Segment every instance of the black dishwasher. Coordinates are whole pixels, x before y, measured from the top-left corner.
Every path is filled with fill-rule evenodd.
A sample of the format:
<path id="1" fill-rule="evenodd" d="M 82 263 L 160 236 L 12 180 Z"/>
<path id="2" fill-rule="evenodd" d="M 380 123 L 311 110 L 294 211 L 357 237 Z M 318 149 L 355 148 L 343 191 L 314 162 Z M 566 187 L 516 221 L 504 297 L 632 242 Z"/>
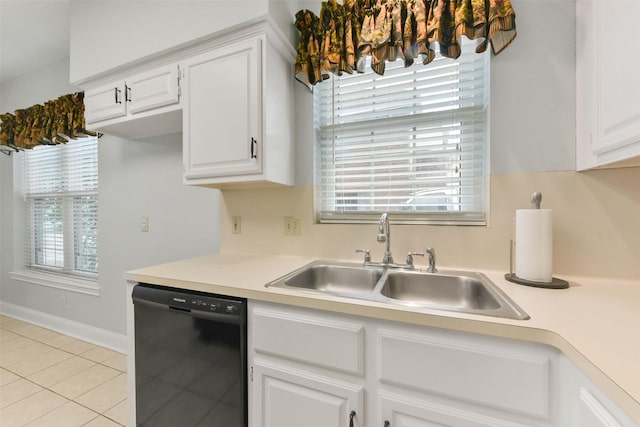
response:
<path id="1" fill-rule="evenodd" d="M 245 299 L 145 284 L 138 284 L 133 291 L 135 331 L 136 426 L 155 427 L 247 427 L 247 394 L 246 303 Z"/>

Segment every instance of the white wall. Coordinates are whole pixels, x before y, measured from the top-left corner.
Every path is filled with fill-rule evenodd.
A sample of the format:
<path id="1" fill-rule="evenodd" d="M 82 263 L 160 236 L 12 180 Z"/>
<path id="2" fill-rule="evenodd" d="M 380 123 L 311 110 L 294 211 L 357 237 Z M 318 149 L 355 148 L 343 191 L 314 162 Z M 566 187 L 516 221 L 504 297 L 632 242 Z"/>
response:
<path id="1" fill-rule="evenodd" d="M 23 224 L 20 219 L 23 211 L 21 196 L 13 192 L 13 177 L 19 175 L 22 153 L 0 162 L 1 239 L 0 301 L 92 326 L 123 335 L 126 329 L 124 271 L 148 265 L 214 252 L 219 249 L 219 192 L 215 190 L 183 186 L 181 173 L 182 155 L 182 135 L 169 135 L 142 141 L 129 141 L 106 135 L 99 140 L 99 274 L 100 296 L 96 297 L 14 281 L 9 277 L 9 271 L 21 268 Z M 56 97 L 69 92 L 67 60 L 56 66 L 9 81 L 3 86 L 0 95 L 3 107 L 21 108 Z M 149 217 L 149 232 L 143 234 L 139 229 L 140 217 L 144 215 Z M 62 297 L 66 298 L 66 309 L 63 308 Z"/>
<path id="2" fill-rule="evenodd" d="M 71 42 L 70 46 L 71 58 L 70 81 L 77 82 L 163 50 L 168 49 L 251 20 L 270 15 L 281 28 L 285 35 L 293 36 L 292 18 L 295 0 L 207 0 L 137 1 L 74 1 L 71 6 Z"/>
<path id="3" fill-rule="evenodd" d="M 392 249 L 399 260 L 409 251 L 423 251 L 427 245 L 435 247 L 442 266 L 508 270 L 509 246 L 515 209 L 528 207 L 531 191 L 543 191 L 543 206 L 554 210 L 554 273 L 560 274 L 637 278 L 637 267 L 640 262 L 640 242 L 632 237 L 640 234 L 640 194 L 637 190 L 640 179 L 640 168 L 575 173 L 575 28 L 575 0 L 512 0 L 517 16 L 518 36 L 500 55 L 491 57 L 491 119 L 490 126 L 491 178 L 489 224 L 485 227 L 413 226 L 393 226 Z M 273 252 L 274 248 L 280 253 L 359 260 L 353 249 L 370 248 L 374 258 L 381 259 L 383 247 L 375 241 L 376 225 L 314 224 L 313 202 L 312 149 L 314 136 L 312 118 L 312 94 L 300 84 L 296 84 L 296 156 L 297 188 L 285 189 L 222 192 L 222 250 Z M 283 236 L 283 216 L 293 216 L 301 219 L 302 233 L 300 237 Z M 231 216 L 242 216 L 242 234 L 231 234 Z M 305 1 L 304 6 L 318 12 L 319 2 Z"/>

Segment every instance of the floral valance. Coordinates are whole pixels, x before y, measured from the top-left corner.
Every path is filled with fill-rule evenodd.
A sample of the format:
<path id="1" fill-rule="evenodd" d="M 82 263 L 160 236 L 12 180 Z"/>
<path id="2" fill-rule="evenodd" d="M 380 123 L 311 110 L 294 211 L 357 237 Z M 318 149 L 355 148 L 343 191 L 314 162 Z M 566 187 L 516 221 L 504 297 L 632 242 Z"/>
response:
<path id="1" fill-rule="evenodd" d="M 435 58 L 436 43 L 442 56 L 456 59 L 461 54 L 460 37 L 464 35 L 473 40 L 480 40 L 475 51 L 484 53 L 490 41 L 494 55 L 500 52 L 516 37 L 515 13 L 509 0 L 344 0 L 342 6 L 335 0 L 323 2 L 319 17 L 309 10 L 297 11 L 295 24 L 300 36 L 295 67 L 296 78 L 310 87 L 328 78 L 328 73 L 340 74 L 344 72 L 364 72 L 364 56 L 371 56 L 371 68 L 379 75 L 384 73 L 386 61 L 404 60 L 406 67 L 411 66 L 416 58 L 427 64 Z"/>
<path id="2" fill-rule="evenodd" d="M 99 136 L 96 132 L 85 130 L 84 103 L 84 92 L 79 92 L 62 96 L 43 105 L 38 104 L 25 109 L 16 110 L 14 114 L 8 113 L 0 115 L 0 146 L 4 146 L 14 150 L 30 149 L 38 145 L 49 145 L 69 142 L 69 138 L 73 139 L 84 136 Z M 11 150 L 0 148 L 2 151 L 8 154 Z"/>

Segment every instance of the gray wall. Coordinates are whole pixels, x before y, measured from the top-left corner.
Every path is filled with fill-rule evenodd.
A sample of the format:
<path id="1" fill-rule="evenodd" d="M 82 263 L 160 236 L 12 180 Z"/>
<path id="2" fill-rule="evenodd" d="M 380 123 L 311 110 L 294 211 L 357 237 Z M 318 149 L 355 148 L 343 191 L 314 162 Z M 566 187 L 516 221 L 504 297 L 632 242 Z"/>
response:
<path id="1" fill-rule="evenodd" d="M 182 135 L 170 135 L 142 141 L 129 141 L 106 135 L 99 141 L 99 244 L 100 270 L 99 274 L 100 296 L 96 297 L 15 281 L 10 278 L 9 272 L 22 266 L 23 207 L 20 195 L 13 192 L 13 181 L 20 173 L 22 153 L 0 161 L 0 224 L 1 240 L 0 301 L 21 306 L 121 334 L 126 333 L 125 297 L 125 282 L 121 276 L 124 271 L 140 267 L 214 252 L 219 249 L 219 191 L 210 189 L 187 187 L 182 184 Z M 24 107 L 51 99 L 75 89 L 68 84 L 68 60 L 12 80 L 3 85 L 0 97 L 8 110 Z M 140 216 L 149 216 L 149 233 L 139 232 Z M 66 297 L 66 311 L 61 302 Z"/>
<path id="2" fill-rule="evenodd" d="M 294 31 L 292 18 L 296 10 L 297 0 L 188 0 L 156 1 L 136 1 L 74 1 L 71 6 L 71 35 L 70 54 L 71 66 L 70 81 L 76 82 L 166 49 L 174 47 L 245 22 L 269 15 L 286 35 L 293 37 Z"/>
<path id="3" fill-rule="evenodd" d="M 576 29 L 575 0 L 512 0 L 517 17 L 517 38 L 501 54 L 491 57 L 491 172 L 496 174 L 575 170 L 575 63 L 575 33 Z"/>

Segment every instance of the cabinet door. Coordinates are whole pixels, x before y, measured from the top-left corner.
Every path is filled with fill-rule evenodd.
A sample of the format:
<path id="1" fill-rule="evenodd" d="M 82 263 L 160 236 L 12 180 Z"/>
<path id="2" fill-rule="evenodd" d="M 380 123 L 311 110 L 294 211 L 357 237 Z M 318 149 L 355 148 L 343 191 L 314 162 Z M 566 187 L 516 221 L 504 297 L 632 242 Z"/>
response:
<path id="1" fill-rule="evenodd" d="M 578 420 L 576 425 L 582 427 L 621 427 L 623 426 L 613 414 L 613 413 L 604 406 L 604 403 L 594 396 L 590 391 L 583 387 L 582 387 L 579 394 Z M 624 425 L 632 426 L 632 423 L 625 423 Z"/>
<path id="2" fill-rule="evenodd" d="M 640 12 L 640 2 L 620 0 L 603 1 L 589 0 L 580 0 L 577 4 L 577 92 L 578 146 L 578 169 L 584 168 L 580 148 L 586 146 L 585 150 L 593 156 L 593 164 L 588 166 L 597 166 L 633 158 L 640 155 L 640 85 L 637 80 L 640 69 L 640 43 L 629 42 L 635 39 L 635 32 L 633 26 L 624 25 L 629 16 L 638 16 Z"/>
<path id="3" fill-rule="evenodd" d="M 115 118 L 126 116 L 126 106 L 124 100 L 124 81 L 119 81 L 91 89 L 86 91 L 84 99 L 85 105 L 85 118 L 88 123 L 92 123 Z"/>
<path id="4" fill-rule="evenodd" d="M 261 58 L 262 38 L 254 38 L 223 46 L 184 62 L 185 78 L 185 99 L 183 120 L 184 158 L 184 177 L 190 179 L 255 174 L 262 173 L 262 99 Z"/>
<path id="5" fill-rule="evenodd" d="M 300 371 L 254 359 L 253 372 L 253 411 L 252 427 L 350 427 L 350 420 L 354 427 L 365 427 L 363 408 L 364 392 L 362 386 L 346 383 L 330 378 L 304 371 Z"/>
<path id="6" fill-rule="evenodd" d="M 174 64 L 169 66 L 161 67 L 148 72 L 142 73 L 126 79 L 126 88 L 125 99 L 127 102 L 127 109 L 128 113 L 133 114 L 168 105 L 174 104 L 180 101 L 179 100 L 178 66 Z"/>
<path id="7" fill-rule="evenodd" d="M 502 419 L 479 414 L 456 407 L 433 402 L 426 400 L 419 400 L 400 395 L 388 394 L 380 398 L 379 405 L 381 416 L 379 423 L 375 424 L 381 427 L 437 427 L 441 426 L 460 427 L 525 427 L 525 425 Z"/>

